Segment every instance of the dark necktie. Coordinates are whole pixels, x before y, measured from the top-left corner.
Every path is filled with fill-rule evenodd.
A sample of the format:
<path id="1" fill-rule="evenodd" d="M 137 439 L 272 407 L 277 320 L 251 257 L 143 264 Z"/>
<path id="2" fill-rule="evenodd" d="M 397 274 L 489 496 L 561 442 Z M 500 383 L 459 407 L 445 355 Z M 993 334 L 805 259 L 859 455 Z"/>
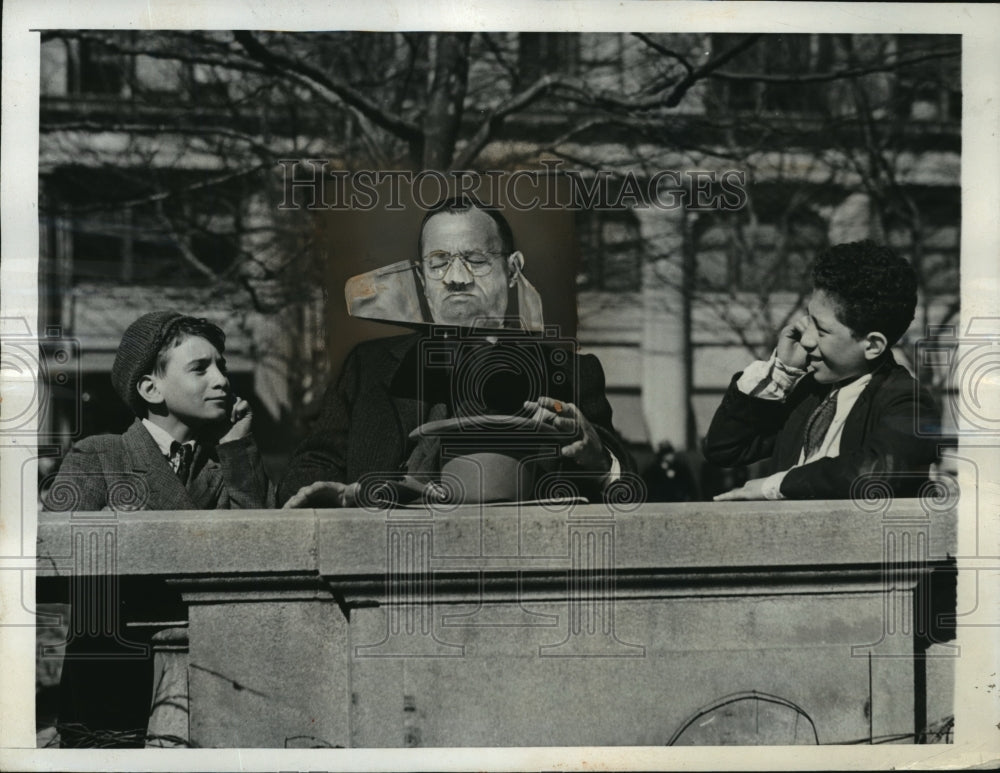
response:
<path id="1" fill-rule="evenodd" d="M 836 411 L 838 390 L 834 388 L 813 412 L 807 423 L 803 447 L 804 453 L 803 460 L 808 460 L 821 446 L 829 429 Z"/>
<path id="2" fill-rule="evenodd" d="M 176 455 L 178 459 L 176 473 L 182 483 L 186 486 L 189 481 L 194 452 L 193 444 L 180 444 L 175 441 L 172 450 L 172 456 Z"/>

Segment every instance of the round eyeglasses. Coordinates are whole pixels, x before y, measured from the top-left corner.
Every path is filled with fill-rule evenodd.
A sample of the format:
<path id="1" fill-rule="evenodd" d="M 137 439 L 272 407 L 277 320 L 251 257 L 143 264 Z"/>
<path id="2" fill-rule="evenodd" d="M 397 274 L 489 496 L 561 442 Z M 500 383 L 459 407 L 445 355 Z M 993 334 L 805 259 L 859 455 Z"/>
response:
<path id="1" fill-rule="evenodd" d="M 455 259 L 460 259 L 470 274 L 477 277 L 486 275 L 491 271 L 496 262 L 493 258 L 502 257 L 502 253 L 492 252 L 472 251 L 457 253 L 452 253 L 444 251 L 435 251 L 428 254 L 423 260 L 424 268 L 428 277 L 438 280 L 443 279 Z"/>

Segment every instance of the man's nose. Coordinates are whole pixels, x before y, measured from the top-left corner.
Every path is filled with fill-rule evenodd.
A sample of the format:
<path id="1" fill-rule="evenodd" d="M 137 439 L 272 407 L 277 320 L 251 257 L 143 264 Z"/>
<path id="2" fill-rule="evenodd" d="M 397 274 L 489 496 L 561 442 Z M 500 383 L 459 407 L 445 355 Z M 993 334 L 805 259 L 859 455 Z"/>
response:
<path id="1" fill-rule="evenodd" d="M 456 256 L 449 265 L 442 279 L 446 284 L 457 285 L 466 285 L 471 284 L 474 280 L 472 275 L 461 256 Z"/>

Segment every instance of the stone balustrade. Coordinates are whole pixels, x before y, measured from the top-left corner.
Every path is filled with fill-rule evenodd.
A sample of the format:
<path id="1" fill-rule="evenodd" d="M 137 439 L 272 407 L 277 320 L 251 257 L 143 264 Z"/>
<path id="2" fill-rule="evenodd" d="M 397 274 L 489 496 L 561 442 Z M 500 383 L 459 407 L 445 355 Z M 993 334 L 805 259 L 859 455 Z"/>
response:
<path id="1" fill-rule="evenodd" d="M 39 602 L 64 597 L 66 586 L 114 598 L 141 588 L 143 604 L 129 604 L 126 631 L 156 659 L 150 744 L 219 747 L 343 746 L 348 747 L 847 743 L 894 738 L 911 743 L 928 724 L 951 713 L 949 614 L 954 612 L 955 512 L 921 500 L 867 502 L 600 505 L 540 504 L 438 509 L 162 512 L 41 514 L 38 541 Z"/>

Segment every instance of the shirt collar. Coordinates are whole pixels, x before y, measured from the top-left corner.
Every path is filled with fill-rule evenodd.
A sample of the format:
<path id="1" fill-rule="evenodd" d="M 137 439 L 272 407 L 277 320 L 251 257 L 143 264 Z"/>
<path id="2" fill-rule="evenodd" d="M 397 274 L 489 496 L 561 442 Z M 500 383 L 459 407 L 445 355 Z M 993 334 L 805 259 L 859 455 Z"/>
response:
<path id="1" fill-rule="evenodd" d="M 842 386 L 838 387 L 838 400 L 843 396 L 847 398 L 858 396 L 872 379 L 872 373 L 867 373 Z"/>
<path id="2" fill-rule="evenodd" d="M 834 422 L 838 422 L 844 418 L 854 405 L 861 394 L 872 379 L 872 374 L 868 373 L 841 387 L 837 391 L 836 398 L 837 406 L 834 418 Z"/>
<path id="3" fill-rule="evenodd" d="M 175 442 L 179 442 L 166 430 L 152 422 L 147 418 L 143 418 L 142 423 L 156 443 L 161 452 L 164 456 L 169 458 L 172 454 L 172 447 Z M 185 443 L 193 448 L 196 442 L 192 440 Z"/>

